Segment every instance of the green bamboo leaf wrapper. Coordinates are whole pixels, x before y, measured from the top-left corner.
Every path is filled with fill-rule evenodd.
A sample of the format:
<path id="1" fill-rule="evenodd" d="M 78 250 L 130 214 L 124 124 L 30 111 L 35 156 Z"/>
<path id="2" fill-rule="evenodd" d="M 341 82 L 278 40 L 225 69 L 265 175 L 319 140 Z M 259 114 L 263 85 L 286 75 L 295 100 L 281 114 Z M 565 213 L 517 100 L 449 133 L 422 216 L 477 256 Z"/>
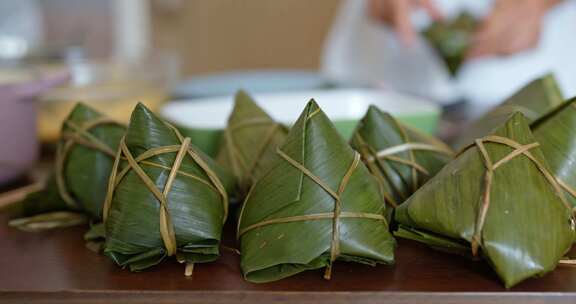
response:
<path id="1" fill-rule="evenodd" d="M 421 133 L 400 123 L 389 114 L 381 111 L 375 106 L 370 106 L 366 114 L 358 124 L 351 141 L 352 147 L 358 151 L 370 171 L 377 179 L 383 188 L 385 194 L 389 194 L 386 199 L 392 206 L 396 206 L 407 198 L 426 181 L 437 173 L 453 156 L 452 150 L 443 143 L 430 136 Z"/>
<path id="2" fill-rule="evenodd" d="M 30 194 L 21 204 L 20 215 L 24 217 L 35 217 L 35 221 L 54 222 L 44 227 L 59 227 L 56 223 L 56 219 L 62 219 L 61 215 L 53 218 L 50 213 L 74 212 L 84 214 L 91 220 L 97 222 L 101 220 L 102 208 L 107 187 L 108 181 L 118 144 L 125 131 L 125 127 L 82 103 L 78 103 L 63 123 L 61 134 L 56 155 L 55 168 L 44 189 L 38 192 Z M 23 229 L 28 229 L 21 225 L 16 225 L 19 221 L 12 222 L 12 224 Z"/>
<path id="3" fill-rule="evenodd" d="M 534 135 L 541 145 L 541 149 L 549 165 L 551 172 L 557 179 L 561 186 L 566 192 L 567 197 L 572 206 L 576 207 L 576 122 L 576 98 L 572 98 L 556 109 L 532 124 Z"/>
<path id="4" fill-rule="evenodd" d="M 269 171 L 253 186 L 243 206 L 238 225 L 238 232 L 241 244 L 241 267 L 246 280 L 259 283 L 278 280 L 306 270 L 326 268 L 325 278 L 331 278 L 333 260 L 339 260 L 374 265 L 378 263 L 390 264 L 394 262 L 395 241 L 389 232 L 385 216 L 385 204 L 377 182 L 362 163 L 359 156 L 340 136 L 333 125 L 315 102 L 311 100 L 289 133 L 284 144 L 277 150 L 277 158 Z"/>
<path id="5" fill-rule="evenodd" d="M 181 137 L 176 129 L 156 116 L 143 105 L 138 103 L 132 114 L 128 129 L 116 159 L 117 170 L 113 170 L 104 211 L 106 241 L 104 253 L 112 258 L 116 263 L 133 271 L 139 271 L 155 265 L 171 255 L 175 255 L 178 261 L 190 266 L 194 263 L 214 261 L 218 256 L 223 224 L 226 219 L 227 205 L 227 193 L 233 191 L 235 182 L 234 177 L 189 143 L 189 139 Z M 161 153 L 142 159 L 151 151 L 161 151 Z M 138 164 L 134 167 L 128 160 L 131 155 Z M 162 201 L 154 193 L 161 192 Z M 139 176 L 137 172 L 142 172 L 146 177 Z M 152 185 L 146 184 L 147 179 Z"/>
<path id="6" fill-rule="evenodd" d="M 267 170 L 275 158 L 275 153 L 276 149 L 284 140 L 288 131 L 287 128 L 275 122 L 265 111 L 261 109 L 249 95 L 243 91 L 238 91 L 235 97 L 234 107 L 228 120 L 228 125 L 224 132 L 222 139 L 222 143 L 216 158 L 217 162 L 235 174 L 239 182 L 239 188 L 241 192 L 245 194 L 253 183 L 261 177 Z"/>
<path id="7" fill-rule="evenodd" d="M 488 112 L 468 126 L 462 134 L 457 138 L 456 147 L 461 148 L 472 143 L 475 139 L 488 134 L 494 129 L 506 121 L 510 114 L 517 111 L 523 113 L 531 123 L 544 115 L 564 102 L 564 99 L 555 79 L 552 74 L 548 74 L 531 82 L 507 99 L 501 104 Z"/>
<path id="8" fill-rule="evenodd" d="M 88 213 L 91 219 L 101 220 L 102 212 L 102 207 L 106 193 L 108 178 L 110 174 L 119 142 L 125 132 L 125 126 L 104 117 L 104 115 L 80 103 L 73 110 L 63 125 L 60 144 L 58 153 L 62 154 L 62 168 L 55 168 L 62 171 L 62 185 L 61 195 L 65 192 L 69 195 L 72 203 L 76 203 L 80 209 Z M 87 146 L 68 138 L 72 136 L 78 136 L 90 143 L 98 142 L 102 149 Z M 82 132 L 85 126 L 99 120 L 102 122 Z M 66 152 L 67 145 L 71 146 Z"/>
<path id="9" fill-rule="evenodd" d="M 488 178 L 488 167 L 479 144 L 469 146 L 407 200 L 395 210 L 395 219 L 410 230 L 437 238 L 442 238 L 453 245 L 447 246 L 430 238 L 420 237 L 419 241 L 423 241 L 434 247 L 445 247 L 450 251 L 462 252 L 461 246 L 469 247 L 473 256 L 485 258 L 508 288 L 527 278 L 542 275 L 554 269 L 560 259 L 569 249 L 575 237 L 574 222 L 570 208 L 563 195 L 562 191 L 551 176 L 544 173 L 549 171 L 543 156 L 529 128 L 527 119 L 521 113 L 516 113 L 503 125 L 492 133 L 491 138 L 504 138 L 517 143 L 522 147 L 529 147 L 528 152 L 538 162 L 539 166 L 525 154 L 511 155 L 517 149 L 505 144 L 483 140 L 483 145 L 492 165 L 497 165 L 501 159 L 509 158 L 492 171 L 492 178 Z"/>

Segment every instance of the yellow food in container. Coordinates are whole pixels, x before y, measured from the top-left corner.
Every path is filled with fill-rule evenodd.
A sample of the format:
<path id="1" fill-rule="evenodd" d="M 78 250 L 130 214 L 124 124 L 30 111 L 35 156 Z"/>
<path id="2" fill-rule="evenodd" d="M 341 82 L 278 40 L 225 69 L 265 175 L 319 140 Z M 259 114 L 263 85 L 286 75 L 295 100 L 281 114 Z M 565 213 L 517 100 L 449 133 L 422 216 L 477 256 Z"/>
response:
<path id="1" fill-rule="evenodd" d="M 44 94 L 39 99 L 38 110 L 38 134 L 41 141 L 45 143 L 58 141 L 62 123 L 77 102 L 82 102 L 95 109 L 120 122 L 127 123 L 133 109 L 138 102 L 142 102 L 153 111 L 157 111 L 163 103 L 167 100 L 168 92 L 167 80 L 170 76 L 164 65 L 145 63 L 131 64 L 104 62 L 79 62 L 67 67 L 70 72 L 70 82 L 67 86 L 55 88 Z"/>
<path id="2" fill-rule="evenodd" d="M 40 108 L 38 115 L 38 131 L 39 137 L 42 142 L 52 142 L 58 139 L 62 123 L 77 102 L 82 102 L 116 120 L 127 123 L 134 107 L 138 102 L 142 102 L 153 111 L 159 110 L 160 106 L 167 98 L 167 93 L 164 88 L 156 87 L 145 87 L 136 84 L 130 85 L 125 84 L 117 86 L 100 86 L 76 88 L 58 88 L 41 97 Z"/>

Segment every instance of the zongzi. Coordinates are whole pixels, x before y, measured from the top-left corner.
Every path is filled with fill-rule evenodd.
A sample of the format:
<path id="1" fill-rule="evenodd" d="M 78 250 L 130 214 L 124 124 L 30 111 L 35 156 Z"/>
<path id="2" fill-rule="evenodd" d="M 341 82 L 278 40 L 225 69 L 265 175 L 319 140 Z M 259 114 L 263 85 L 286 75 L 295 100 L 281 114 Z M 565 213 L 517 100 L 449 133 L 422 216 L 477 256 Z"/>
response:
<path id="1" fill-rule="evenodd" d="M 240 190 L 244 195 L 253 183 L 263 175 L 274 159 L 276 149 L 285 139 L 287 132 L 287 128 L 277 123 L 265 112 L 260 108 L 248 94 L 242 91 L 236 93 L 234 107 L 228 121 L 228 125 L 224 132 L 221 146 L 216 159 L 218 163 L 232 171 L 238 180 Z"/>
<path id="2" fill-rule="evenodd" d="M 536 121 L 531 125 L 535 137 L 541 146 L 541 149 L 549 165 L 551 172 L 555 177 L 560 186 L 567 192 L 567 197 L 573 207 L 576 207 L 576 105 L 576 98 L 573 98 L 540 119 Z"/>
<path id="3" fill-rule="evenodd" d="M 377 183 L 360 160 L 360 156 L 340 136 L 333 125 L 314 101 L 310 101 L 288 135 L 284 144 L 276 151 L 277 157 L 271 168 L 251 189 L 243 206 L 238 224 L 238 234 L 241 244 L 241 265 L 245 279 L 252 282 L 266 282 L 278 280 L 304 271 L 326 267 L 325 278 L 330 279 L 334 261 L 339 260 L 374 265 L 378 263 L 390 264 L 394 262 L 395 241 L 388 230 L 388 224 L 385 218 L 385 203 Z"/>
<path id="4" fill-rule="evenodd" d="M 445 247 L 447 251 L 462 251 L 461 248 L 467 248 L 472 256 L 486 259 L 502 280 L 506 287 L 510 287 L 529 277 L 540 276 L 554 269 L 560 259 L 569 249 L 575 237 L 574 221 L 570 206 L 550 172 L 536 141 L 531 132 L 526 118 L 520 113 L 515 113 L 506 123 L 491 134 L 478 139 L 464 150 L 404 203 L 395 209 L 395 219 L 409 231 L 419 234 L 415 239 L 437 248 Z"/>
<path id="5" fill-rule="evenodd" d="M 451 74 L 455 75 L 465 58 L 467 52 L 472 43 L 472 40 L 478 23 L 472 15 L 464 13 L 451 21 L 440 20 L 433 23 L 423 32 L 424 36 L 436 50 L 444 61 Z"/>
<path id="6" fill-rule="evenodd" d="M 139 271 L 157 264 L 169 256 L 175 256 L 178 261 L 187 265 L 185 273 L 190 276 L 194 263 L 214 261 L 219 255 L 219 246 L 223 225 L 227 217 L 228 205 L 228 194 L 233 188 L 235 182 L 232 176 L 192 145 L 189 138 L 183 138 L 176 128 L 156 116 L 143 105 L 139 103 L 133 112 L 125 137 L 121 140 L 110 178 L 103 214 L 106 236 L 104 253 L 113 259 L 116 263 L 133 271 Z"/>
<path id="7" fill-rule="evenodd" d="M 57 146 L 55 168 L 53 175 L 47 183 L 46 187 L 38 192 L 30 194 L 21 204 L 21 216 L 32 218 L 12 220 L 10 224 L 25 230 L 32 230 L 30 226 L 34 221 L 36 227 L 52 228 L 71 225 L 71 223 L 80 223 L 77 213 L 85 215 L 94 222 L 100 221 L 109 177 L 118 145 L 125 131 L 124 126 L 85 105 L 78 103 L 63 123 L 60 141 Z"/>
<path id="8" fill-rule="evenodd" d="M 449 147 L 430 136 L 421 133 L 400 123 L 390 115 L 381 111 L 376 106 L 370 106 L 367 113 L 359 123 L 351 141 L 352 147 L 360 153 L 364 162 L 370 171 L 377 179 L 381 185 L 386 196 L 386 201 L 394 207 L 405 200 L 427 180 L 438 172 L 451 158 L 453 153 Z"/>
<path id="9" fill-rule="evenodd" d="M 548 74 L 529 83 L 498 106 L 488 112 L 468 126 L 462 134 L 457 138 L 456 147 L 461 148 L 470 144 L 476 139 L 489 134 L 495 128 L 506 121 L 509 115 L 517 111 L 523 113 L 531 122 L 536 120 L 553 109 L 562 104 L 564 100 L 560 90 L 552 74 Z"/>

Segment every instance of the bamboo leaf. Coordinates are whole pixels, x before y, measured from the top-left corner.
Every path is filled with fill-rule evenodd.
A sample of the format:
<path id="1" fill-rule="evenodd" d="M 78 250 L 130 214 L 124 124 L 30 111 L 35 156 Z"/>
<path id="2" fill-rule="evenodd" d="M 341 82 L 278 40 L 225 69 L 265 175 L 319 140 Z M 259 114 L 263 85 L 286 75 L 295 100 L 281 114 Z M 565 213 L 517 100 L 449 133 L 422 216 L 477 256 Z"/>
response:
<path id="1" fill-rule="evenodd" d="M 388 225 L 384 216 L 386 207 L 377 183 L 360 161 L 359 157 L 340 136 L 332 124 L 315 102 L 310 101 L 290 131 L 285 142 L 278 151 L 278 156 L 271 168 L 252 188 L 243 207 L 238 225 L 238 232 L 241 243 L 241 265 L 245 278 L 252 282 L 267 282 L 277 280 L 308 270 L 326 267 L 325 278 L 331 278 L 333 260 L 348 261 L 373 265 L 380 263 L 393 264 L 395 242 L 388 230 Z"/>
<path id="2" fill-rule="evenodd" d="M 459 149 L 474 142 L 474 139 L 487 135 L 494 129 L 506 121 L 511 113 L 518 111 L 524 114 L 528 119 L 531 122 L 536 120 L 551 110 L 563 103 L 564 99 L 553 75 L 549 74 L 531 82 L 521 89 L 498 106 L 488 112 L 468 126 L 458 139 L 456 145 Z"/>
<path id="3" fill-rule="evenodd" d="M 546 158 L 552 173 L 557 179 L 562 188 L 566 191 L 566 195 L 572 206 L 576 207 L 576 138 L 574 133 L 576 129 L 576 98 L 572 98 L 531 125 L 534 135 L 540 144 L 542 151 Z"/>
<path id="4" fill-rule="evenodd" d="M 564 199 L 562 192 L 549 173 L 548 167 L 523 115 L 517 112 L 503 125 L 494 131 L 491 136 L 479 139 L 476 144 L 468 147 L 395 211 L 395 218 L 400 224 L 422 232 L 440 236 L 458 243 L 465 242 L 469 244 L 472 255 L 485 258 L 503 281 L 506 287 L 510 287 L 527 278 L 542 275 L 552 270 L 570 247 L 575 237 L 574 222 L 570 207 Z"/>
<path id="5" fill-rule="evenodd" d="M 80 103 L 72 111 L 67 120 L 63 123 L 62 136 L 58 153 L 62 153 L 63 163 L 62 168 L 55 168 L 62 171 L 63 187 L 70 196 L 72 200 L 71 204 L 75 204 L 82 210 L 88 213 L 92 219 L 101 220 L 102 208 L 106 192 L 108 178 L 110 174 L 114 160 L 114 152 L 118 149 L 118 145 L 125 131 L 125 127 L 107 118 L 102 114 Z M 99 149 L 82 143 L 84 142 L 103 147 Z M 92 124 L 97 121 L 101 123 Z"/>
<path id="6" fill-rule="evenodd" d="M 376 106 L 370 106 L 365 116 L 358 124 L 351 141 L 352 147 L 358 151 L 370 171 L 377 179 L 386 193 L 390 194 L 387 200 L 392 206 L 396 206 L 406 199 L 426 181 L 435 175 L 453 156 L 452 150 L 443 143 L 427 135 L 423 134 L 400 123 L 389 114 L 381 111 Z"/>
<path id="7" fill-rule="evenodd" d="M 424 36 L 436 50 L 444 61 L 451 74 L 455 75 L 465 58 L 468 49 L 472 43 L 473 36 L 478 24 L 474 17 L 467 13 L 463 13 L 452 21 L 441 20 L 435 22 L 423 32 Z"/>
<path id="8" fill-rule="evenodd" d="M 228 172 L 220 167 L 211 159 L 189 143 L 189 139 L 182 138 L 175 128 L 163 121 L 141 104 L 138 104 L 132 114 L 125 140 L 120 144 L 121 148 L 116 159 L 117 167 L 111 176 L 104 213 L 106 232 L 106 247 L 104 252 L 121 266 L 127 266 L 134 272 L 156 265 L 170 255 L 175 255 L 180 262 L 197 263 L 213 261 L 218 257 L 222 229 L 227 213 L 227 193 L 233 193 L 235 180 Z"/>
<path id="9" fill-rule="evenodd" d="M 71 223 L 82 223 L 86 221 L 63 221 L 59 224 L 54 223 L 58 220 L 48 216 L 39 216 L 46 213 L 69 211 L 85 214 L 91 221 L 100 221 L 108 181 L 118 144 L 125 131 L 124 126 L 107 118 L 102 114 L 79 102 L 73 109 L 63 124 L 55 162 L 55 169 L 43 190 L 28 195 L 20 205 L 20 216 L 27 217 L 34 217 L 35 224 L 44 219 L 48 222 L 44 225 L 35 225 L 47 229 L 62 227 Z M 33 230 L 29 226 L 30 221 L 14 221 L 13 223 L 16 227 L 26 230 Z"/>
<path id="10" fill-rule="evenodd" d="M 277 148 L 284 140 L 288 131 L 287 128 L 275 122 L 267 113 L 263 111 L 247 93 L 243 91 L 238 91 L 235 97 L 235 104 L 228 120 L 228 125 L 224 132 L 221 145 L 216 160 L 224 167 L 234 173 L 238 180 L 240 190 L 244 195 L 253 183 L 261 177 L 268 169 L 271 163 L 275 160 L 276 156 L 275 152 Z"/>

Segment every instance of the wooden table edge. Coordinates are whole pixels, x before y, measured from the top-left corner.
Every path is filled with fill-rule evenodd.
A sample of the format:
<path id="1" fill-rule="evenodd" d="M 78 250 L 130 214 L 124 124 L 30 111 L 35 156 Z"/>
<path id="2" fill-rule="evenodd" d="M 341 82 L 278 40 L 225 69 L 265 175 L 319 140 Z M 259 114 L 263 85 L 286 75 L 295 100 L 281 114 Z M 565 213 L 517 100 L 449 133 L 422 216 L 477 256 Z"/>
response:
<path id="1" fill-rule="evenodd" d="M 233 290 L 227 291 L 151 291 L 129 290 L 124 291 L 114 290 L 77 290 L 55 291 L 16 291 L 0 290 L 0 303 L 75 303 L 79 302 L 86 303 L 210 303 L 335 303 L 344 303 L 353 302 L 357 304 L 370 303 L 421 303 L 425 304 L 440 303 L 444 304 L 459 303 L 485 303 L 496 304 L 519 303 L 527 304 L 538 303 L 576 303 L 576 293 L 554 292 L 409 292 L 387 291 L 312 292 L 254 291 Z"/>

